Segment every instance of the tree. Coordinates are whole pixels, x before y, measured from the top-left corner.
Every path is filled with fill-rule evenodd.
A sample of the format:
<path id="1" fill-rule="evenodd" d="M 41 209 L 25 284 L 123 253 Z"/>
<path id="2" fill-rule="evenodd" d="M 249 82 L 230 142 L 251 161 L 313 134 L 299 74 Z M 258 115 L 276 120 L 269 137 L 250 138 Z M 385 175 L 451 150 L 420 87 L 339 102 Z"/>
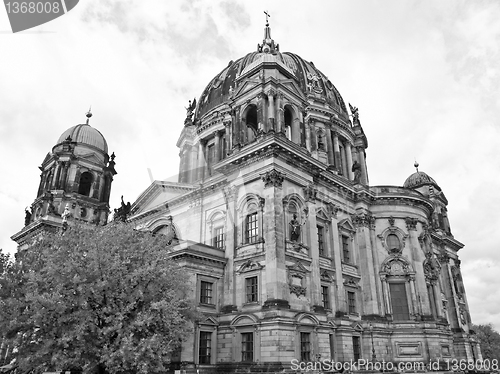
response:
<path id="1" fill-rule="evenodd" d="M 496 331 L 494 329 L 491 323 L 486 325 L 474 325 L 473 328 L 476 333 L 476 336 L 481 348 L 481 352 L 484 359 L 496 359 L 500 361 L 500 334 Z"/>
<path id="2" fill-rule="evenodd" d="M 136 231 L 127 224 L 110 224 L 105 227 L 75 224 L 62 233 L 48 234 L 38 239 L 29 249 L 18 252 L 15 262 L 6 268 L 0 298 L 0 333 L 17 348 L 16 359 L 21 370 L 47 371 L 79 369 L 86 373 L 154 373 L 164 371 L 170 355 L 191 332 L 193 319 L 198 318 L 189 295 L 188 283 L 185 273 L 169 256 L 169 237 Z"/>

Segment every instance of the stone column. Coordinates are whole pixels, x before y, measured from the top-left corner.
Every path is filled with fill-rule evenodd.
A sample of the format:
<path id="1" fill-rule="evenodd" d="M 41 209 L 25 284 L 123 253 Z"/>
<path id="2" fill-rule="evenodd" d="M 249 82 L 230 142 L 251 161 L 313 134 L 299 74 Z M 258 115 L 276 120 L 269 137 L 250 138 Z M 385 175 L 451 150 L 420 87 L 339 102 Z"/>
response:
<path id="1" fill-rule="evenodd" d="M 410 275 L 409 278 L 410 291 L 412 304 L 412 313 L 415 315 L 421 314 L 420 310 L 420 306 L 417 300 L 417 296 L 415 284 L 415 275 Z"/>
<path id="2" fill-rule="evenodd" d="M 342 162 L 342 173 L 344 177 L 349 178 L 348 176 L 348 172 L 346 156 L 346 152 L 345 146 L 343 146 L 340 153 L 341 158 Z"/>
<path id="3" fill-rule="evenodd" d="M 340 174 L 342 171 L 340 167 L 341 164 L 340 151 L 339 143 L 338 134 L 337 132 L 334 132 L 333 137 L 334 155 L 335 165 L 337 169 L 337 170 Z"/>
<path id="4" fill-rule="evenodd" d="M 309 152 L 313 151 L 312 150 L 311 132 L 310 127 L 310 123 L 306 116 L 307 115 L 303 115 L 303 119 L 304 123 L 306 138 L 306 147 Z"/>
<path id="5" fill-rule="evenodd" d="M 309 119 L 310 134 L 311 144 L 311 151 L 317 151 L 317 145 L 316 128 L 314 124 L 312 119 Z"/>
<path id="6" fill-rule="evenodd" d="M 257 95 L 257 124 L 258 130 L 265 133 L 267 131 L 264 116 L 264 102 L 263 104 L 264 99 L 264 95 L 265 94 L 261 93 Z"/>
<path id="7" fill-rule="evenodd" d="M 275 91 L 273 90 L 269 90 L 267 94 L 268 96 L 269 103 L 268 112 L 268 131 L 270 131 L 274 132 L 275 130 L 275 114 L 274 97 Z"/>
<path id="8" fill-rule="evenodd" d="M 224 272 L 224 280 L 223 285 L 224 289 L 223 302 L 223 306 L 231 306 L 231 310 L 236 310 L 236 297 L 234 283 L 235 285 L 234 263 L 235 249 L 238 245 L 237 240 L 237 234 L 238 230 L 237 225 L 237 211 L 235 201 L 237 197 L 237 188 L 234 186 L 227 186 L 222 189 L 227 209 L 225 224 L 225 244 L 225 256 L 227 259 L 226 268 Z"/>
<path id="9" fill-rule="evenodd" d="M 368 185 L 367 167 L 366 166 L 365 155 L 364 150 L 362 147 L 358 147 L 358 155 L 361 166 L 361 183 L 367 185 Z"/>
<path id="10" fill-rule="evenodd" d="M 276 131 L 280 133 L 284 133 L 284 110 L 282 106 L 283 102 L 283 95 L 282 93 L 278 91 L 277 95 L 276 106 L 278 112 L 277 113 L 277 129 Z"/>
<path id="11" fill-rule="evenodd" d="M 57 163 L 55 171 L 55 176 L 53 180 L 53 188 L 55 189 L 59 189 L 60 183 L 61 164 L 60 160 L 59 162 L 58 160 Z"/>
<path id="12" fill-rule="evenodd" d="M 61 178 L 60 187 L 61 189 L 65 189 L 66 187 L 68 173 L 69 165 L 70 167 L 70 163 L 68 160 L 67 162 L 63 162 L 63 170 Z"/>
<path id="13" fill-rule="evenodd" d="M 376 290 L 375 281 L 376 273 L 374 267 L 373 255 L 370 231 L 374 229 L 374 218 L 366 213 L 359 213 L 354 216 L 353 222 L 356 227 L 356 236 L 359 250 L 358 253 L 359 262 L 358 266 L 360 273 L 364 275 L 361 280 L 362 284 L 362 292 L 364 311 L 367 314 L 380 314 Z"/>
<path id="14" fill-rule="evenodd" d="M 352 153 L 351 144 L 347 140 L 345 144 L 345 148 L 347 159 L 347 175 L 349 180 L 354 180 L 354 175 L 352 171 L 352 166 L 353 162 L 352 157 Z"/>
<path id="15" fill-rule="evenodd" d="M 316 212 L 315 197 L 310 197 L 307 202 L 307 207 L 309 214 L 307 221 L 310 241 L 311 245 L 310 249 L 311 253 L 310 253 L 312 261 L 311 264 L 311 279 L 310 286 L 311 284 L 310 296 L 312 305 L 322 305 L 321 294 L 321 285 L 320 276 L 318 238 Z"/>
<path id="16" fill-rule="evenodd" d="M 326 129 L 326 137 L 328 161 L 329 166 L 334 164 L 334 154 L 333 147 L 332 136 L 330 126 L 330 124 L 327 124 Z"/>
<path id="17" fill-rule="evenodd" d="M 206 142 L 202 140 L 201 139 L 199 143 L 198 156 L 198 165 L 197 163 L 198 171 L 198 175 L 197 173 L 198 180 L 202 180 L 205 176 L 206 172 L 205 171 L 206 165 L 205 150 L 206 146 Z"/>
<path id="18" fill-rule="evenodd" d="M 292 120 L 292 125 L 291 123 L 292 130 L 291 128 L 292 134 L 292 141 L 296 144 L 300 145 L 301 141 L 300 136 L 300 121 L 297 115 Z"/>
<path id="19" fill-rule="evenodd" d="M 389 295 L 389 291 L 386 277 L 387 276 L 383 275 L 381 276 L 382 290 L 383 294 L 385 303 L 384 307 L 386 316 L 388 314 L 393 314 Z"/>
<path id="20" fill-rule="evenodd" d="M 262 232 L 264 240 L 266 269 L 265 276 L 267 294 L 265 303 L 271 300 L 285 300 L 287 304 L 288 296 L 284 290 L 288 290 L 287 283 L 287 275 L 285 259 L 285 254 L 284 223 L 282 216 L 283 195 L 282 186 L 285 175 L 273 169 L 261 175 L 264 183 L 264 188 L 262 192 L 264 199 L 263 223 Z"/>
<path id="21" fill-rule="evenodd" d="M 194 183 L 198 178 L 198 159 L 199 145 L 193 144 L 191 147 L 191 154 L 192 158 L 191 158 L 190 183 Z"/>
<path id="22" fill-rule="evenodd" d="M 335 312 L 336 311 L 347 312 L 346 303 L 344 284 L 343 285 L 342 266 L 341 254 L 342 252 L 341 243 L 341 239 L 338 228 L 338 221 L 337 214 L 334 214 L 332 218 L 332 237 L 333 241 L 332 254 L 332 258 L 334 263 L 335 271 L 336 296 L 336 302 L 338 302 L 336 306 L 336 310 L 333 310 L 333 304 L 331 309 Z"/>
<path id="23" fill-rule="evenodd" d="M 226 154 L 222 154 L 222 159 L 226 158 L 227 155 L 231 153 L 232 147 L 232 142 L 231 119 L 226 118 L 224 121 L 225 133 L 225 146 Z"/>
<path id="24" fill-rule="evenodd" d="M 220 148 L 221 144 L 220 139 L 221 135 L 220 131 L 215 131 L 214 133 L 215 141 L 214 148 L 215 146 L 214 152 L 215 150 L 214 160 L 214 164 L 220 161 L 221 157 L 220 158 L 221 153 L 221 149 Z M 209 165 L 212 167 L 213 167 L 213 165 Z"/>

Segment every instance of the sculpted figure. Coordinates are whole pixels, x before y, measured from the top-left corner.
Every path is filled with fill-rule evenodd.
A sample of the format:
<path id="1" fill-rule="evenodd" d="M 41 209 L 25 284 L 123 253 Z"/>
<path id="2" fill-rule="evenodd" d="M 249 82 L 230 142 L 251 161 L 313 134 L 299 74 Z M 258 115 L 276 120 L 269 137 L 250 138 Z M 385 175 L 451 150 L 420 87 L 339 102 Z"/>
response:
<path id="1" fill-rule="evenodd" d="M 68 218 L 72 217 L 71 216 L 71 212 L 69 208 L 69 203 L 67 203 L 65 207 L 64 211 L 61 216 L 62 218 L 62 222 L 63 224 L 67 224 Z"/>
<path id="2" fill-rule="evenodd" d="M 28 208 L 26 208 L 25 211 L 25 226 L 27 226 L 30 222 L 32 214 Z"/>
<path id="3" fill-rule="evenodd" d="M 297 219 L 297 215 L 295 214 L 293 214 L 293 218 L 289 223 L 291 227 L 290 238 L 291 241 L 296 242 L 298 241 L 300 237 L 301 227 L 301 223 Z"/>
<path id="4" fill-rule="evenodd" d="M 352 166 L 352 171 L 354 174 L 354 182 L 356 183 L 360 183 L 361 173 L 361 165 L 356 161 L 355 160 Z"/>

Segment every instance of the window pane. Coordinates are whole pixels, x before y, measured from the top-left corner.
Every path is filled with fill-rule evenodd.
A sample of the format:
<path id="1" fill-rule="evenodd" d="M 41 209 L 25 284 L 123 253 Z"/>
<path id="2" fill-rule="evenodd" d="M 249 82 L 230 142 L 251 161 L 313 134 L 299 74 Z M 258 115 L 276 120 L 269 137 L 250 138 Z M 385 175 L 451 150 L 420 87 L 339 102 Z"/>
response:
<path id="1" fill-rule="evenodd" d="M 346 236 L 342 236 L 342 242 L 343 260 L 344 262 L 349 263 L 351 262 L 350 255 L 349 238 Z"/>
<path id="2" fill-rule="evenodd" d="M 387 243 L 389 250 L 393 250 L 394 249 L 399 250 L 400 248 L 400 241 L 397 235 L 393 234 L 389 234 L 387 237 Z"/>
<path id="3" fill-rule="evenodd" d="M 209 304 L 213 304 L 213 283 L 208 282 L 204 281 L 200 281 L 200 303 Z"/>
<path id="4" fill-rule="evenodd" d="M 302 332 L 300 334 L 301 354 L 301 361 L 311 361 L 311 350 L 310 337 L 310 333 L 306 333 Z"/>
<path id="5" fill-rule="evenodd" d="M 355 292 L 348 291 L 347 293 L 348 297 L 348 307 L 349 313 L 356 313 L 356 307 Z"/>
<path id="6" fill-rule="evenodd" d="M 258 216 L 256 211 L 255 213 L 247 214 L 246 221 L 245 234 L 247 243 L 253 243 L 257 241 L 258 237 Z"/>
<path id="7" fill-rule="evenodd" d="M 224 247 L 224 229 L 223 227 L 219 227 L 214 229 L 214 247 L 219 249 L 223 249 Z"/>
<path id="8" fill-rule="evenodd" d="M 321 226 L 317 226 L 318 240 L 319 255 L 324 255 L 324 230 L 323 232 L 324 228 Z"/>
<path id="9" fill-rule="evenodd" d="M 212 333 L 208 332 L 205 332 L 201 331 L 200 333 L 199 346 L 199 363 L 202 364 L 210 364 L 211 352 L 211 337 Z"/>
<path id="10" fill-rule="evenodd" d="M 323 307 L 327 309 L 331 308 L 330 307 L 329 302 L 329 287 L 327 286 L 322 286 L 322 299 Z"/>
<path id="11" fill-rule="evenodd" d="M 352 337 L 353 341 L 353 346 L 354 360 L 358 361 L 361 357 L 360 339 L 358 336 L 354 336 Z"/>
<path id="12" fill-rule="evenodd" d="M 242 361 L 247 361 L 252 362 L 253 360 L 253 334 L 254 333 L 251 332 L 247 333 L 243 333 L 241 334 L 242 344 Z"/>
<path id="13" fill-rule="evenodd" d="M 409 320 L 409 312 L 407 296 L 405 283 L 389 283 L 393 313 L 393 320 Z"/>
<path id="14" fill-rule="evenodd" d="M 247 303 L 256 302 L 258 301 L 258 292 L 257 277 L 246 278 L 246 301 Z"/>

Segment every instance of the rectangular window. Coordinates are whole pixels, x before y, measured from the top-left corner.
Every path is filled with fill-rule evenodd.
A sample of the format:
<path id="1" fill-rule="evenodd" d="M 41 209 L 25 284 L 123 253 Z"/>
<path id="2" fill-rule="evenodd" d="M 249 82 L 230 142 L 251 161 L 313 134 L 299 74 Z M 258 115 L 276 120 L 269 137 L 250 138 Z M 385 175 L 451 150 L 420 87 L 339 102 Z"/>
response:
<path id="1" fill-rule="evenodd" d="M 242 346 L 242 361 L 249 362 L 253 362 L 253 351 L 254 347 L 253 342 L 253 334 L 254 333 L 251 332 L 247 333 L 243 333 L 241 334 Z"/>
<path id="2" fill-rule="evenodd" d="M 354 336 L 352 337 L 353 343 L 353 347 L 354 361 L 360 360 L 361 358 L 361 352 L 360 341 L 360 337 L 358 336 Z"/>
<path id="3" fill-rule="evenodd" d="M 350 314 L 352 314 L 356 313 L 356 305 L 355 292 L 349 291 L 347 292 L 348 300 L 348 310 Z"/>
<path id="4" fill-rule="evenodd" d="M 400 320 L 409 320 L 409 312 L 407 296 L 405 283 L 401 282 L 397 283 L 389 283 L 393 315 L 393 318 L 395 321 Z"/>
<path id="5" fill-rule="evenodd" d="M 199 346 L 199 363 L 202 364 L 210 364 L 211 362 L 211 356 L 212 334 L 213 333 L 209 332 L 200 331 Z"/>
<path id="6" fill-rule="evenodd" d="M 246 243 L 253 243 L 257 241 L 258 239 L 258 215 L 256 211 L 255 213 L 247 214 L 245 228 Z"/>
<path id="7" fill-rule="evenodd" d="M 200 281 L 200 303 L 205 304 L 213 304 L 213 283 L 204 281 Z"/>
<path id="8" fill-rule="evenodd" d="M 349 237 L 343 235 L 341 236 L 342 240 L 342 245 L 343 261 L 346 263 L 351 263 L 351 258 L 349 242 Z"/>
<path id="9" fill-rule="evenodd" d="M 322 296 L 322 302 L 323 306 L 325 309 L 329 309 L 330 308 L 329 295 L 329 287 L 327 286 L 321 286 Z"/>
<path id="10" fill-rule="evenodd" d="M 246 278 L 246 302 L 248 303 L 257 302 L 258 300 L 258 282 L 257 284 L 258 279 L 255 275 L 254 277 Z"/>
<path id="11" fill-rule="evenodd" d="M 219 227 L 214 229 L 214 242 L 213 246 L 218 249 L 224 249 L 224 229 L 223 227 Z"/>
<path id="12" fill-rule="evenodd" d="M 307 332 L 301 332 L 300 335 L 300 341 L 301 357 L 301 361 L 306 362 L 312 361 L 311 360 L 311 347 L 310 336 L 311 334 Z"/>
<path id="13" fill-rule="evenodd" d="M 325 255 L 324 240 L 324 228 L 321 226 L 317 226 L 318 244 L 319 251 L 319 255 L 323 256 Z"/>

